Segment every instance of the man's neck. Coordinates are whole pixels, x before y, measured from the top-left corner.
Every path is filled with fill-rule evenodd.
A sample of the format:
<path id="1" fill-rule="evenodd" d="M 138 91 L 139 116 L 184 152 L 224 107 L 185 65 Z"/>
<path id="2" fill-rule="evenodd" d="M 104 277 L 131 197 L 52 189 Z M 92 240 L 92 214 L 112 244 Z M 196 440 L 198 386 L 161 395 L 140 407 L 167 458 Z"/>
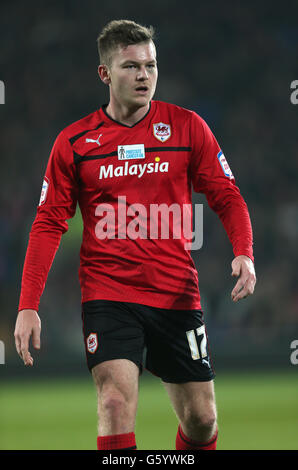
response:
<path id="1" fill-rule="evenodd" d="M 125 106 L 116 106 L 110 101 L 106 109 L 107 114 L 114 120 L 128 126 L 132 126 L 142 119 L 147 113 L 150 107 L 150 102 L 145 106 L 138 108 L 130 109 Z"/>

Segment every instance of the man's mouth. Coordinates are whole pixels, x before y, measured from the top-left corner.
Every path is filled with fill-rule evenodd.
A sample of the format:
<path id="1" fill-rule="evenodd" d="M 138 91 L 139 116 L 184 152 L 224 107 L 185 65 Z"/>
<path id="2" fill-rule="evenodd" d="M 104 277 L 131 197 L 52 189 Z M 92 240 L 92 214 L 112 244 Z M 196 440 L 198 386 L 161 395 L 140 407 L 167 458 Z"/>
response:
<path id="1" fill-rule="evenodd" d="M 146 93 L 149 89 L 149 87 L 144 85 L 139 85 L 141 86 L 136 87 L 136 91 L 142 93 Z"/>

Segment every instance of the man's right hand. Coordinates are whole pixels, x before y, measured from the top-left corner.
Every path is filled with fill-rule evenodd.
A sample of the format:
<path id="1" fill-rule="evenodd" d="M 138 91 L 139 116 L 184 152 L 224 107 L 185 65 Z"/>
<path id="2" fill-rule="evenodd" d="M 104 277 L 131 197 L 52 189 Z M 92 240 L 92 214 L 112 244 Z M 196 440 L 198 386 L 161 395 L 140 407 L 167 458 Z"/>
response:
<path id="1" fill-rule="evenodd" d="M 18 353 L 26 366 L 33 366 L 33 359 L 29 351 L 29 343 L 30 337 L 32 334 L 32 344 L 35 349 L 40 349 L 40 343 L 41 321 L 37 313 L 37 311 L 29 309 L 19 311 L 17 318 L 14 335 L 15 339 L 16 348 Z"/>

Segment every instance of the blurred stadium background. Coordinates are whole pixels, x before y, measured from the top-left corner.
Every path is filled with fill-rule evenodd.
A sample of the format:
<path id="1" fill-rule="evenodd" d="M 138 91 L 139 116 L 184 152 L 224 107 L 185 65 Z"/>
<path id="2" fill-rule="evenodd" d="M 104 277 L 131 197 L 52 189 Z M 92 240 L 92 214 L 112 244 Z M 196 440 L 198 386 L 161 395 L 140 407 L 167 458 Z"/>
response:
<path id="1" fill-rule="evenodd" d="M 1 309 L 0 322 L 0 340 L 5 344 L 5 364 L 0 366 L 0 449 L 94 449 L 96 445 L 96 395 L 85 361 L 81 327 L 80 293 L 77 275 L 81 237 L 81 221 L 79 211 L 69 225 L 54 262 L 40 306 L 42 325 L 42 350 L 34 354 L 35 364 L 32 369 L 25 369 L 15 351 L 13 334 L 19 295 L 22 269 L 29 232 L 39 199 L 42 180 L 50 150 L 57 135 L 63 127 L 91 112 L 107 101 L 107 91 L 97 77 L 98 61 L 96 39 L 103 25 L 111 19 L 128 18 L 156 28 L 159 66 L 159 81 L 155 98 L 196 110 L 210 125 L 222 147 L 250 210 L 254 230 L 256 267 L 258 282 L 254 296 L 234 305 L 230 299 L 233 282 L 230 266 L 233 256 L 230 244 L 220 223 L 201 195 L 194 195 L 194 203 L 204 203 L 204 248 L 192 254 L 198 270 L 203 306 L 213 360 L 217 376 L 215 380 L 220 430 L 219 449 L 298 449 L 298 365 L 291 363 L 291 342 L 298 338 L 298 201 L 298 140 L 297 135 L 298 107 L 290 102 L 290 83 L 297 78 L 298 4 L 294 1 L 237 2 L 152 0 L 141 4 L 135 0 L 106 2 L 66 0 L 13 2 L 3 0 L 1 4 L 0 32 L 1 36 L 0 79 L 5 83 L 6 101 L 0 108 L 1 129 L 0 288 Z M 161 383 L 145 372 L 140 381 L 140 400 L 137 424 L 137 440 L 140 449 L 173 449 L 177 422 Z"/>

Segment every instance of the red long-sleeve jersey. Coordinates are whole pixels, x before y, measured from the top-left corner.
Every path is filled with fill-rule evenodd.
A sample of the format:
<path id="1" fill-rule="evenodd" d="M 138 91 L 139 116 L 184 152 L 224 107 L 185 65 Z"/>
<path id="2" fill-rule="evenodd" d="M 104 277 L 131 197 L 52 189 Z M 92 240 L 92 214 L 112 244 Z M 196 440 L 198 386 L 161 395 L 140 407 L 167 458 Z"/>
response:
<path id="1" fill-rule="evenodd" d="M 184 213 L 190 212 L 192 186 L 196 192 L 205 193 L 209 205 L 219 216 L 231 242 L 235 256 L 242 254 L 253 259 L 251 222 L 246 204 L 242 197 L 222 151 L 205 121 L 195 113 L 174 105 L 158 101 L 151 101 L 148 113 L 131 128 L 110 118 L 103 107 L 64 129 L 57 137 L 48 162 L 37 212 L 30 234 L 23 272 L 19 310 L 27 308 L 38 310 L 40 300 L 48 274 L 62 235 L 68 229 L 67 220 L 74 216 L 78 202 L 82 214 L 83 224 L 83 239 L 81 247 L 79 275 L 83 302 L 98 299 L 134 302 L 157 307 L 173 309 L 192 309 L 201 308 L 197 272 L 186 244 L 190 237 L 181 227 Z M 168 232 L 161 233 L 162 220 L 168 214 Z M 162 208 L 160 215 L 155 211 Z"/>

